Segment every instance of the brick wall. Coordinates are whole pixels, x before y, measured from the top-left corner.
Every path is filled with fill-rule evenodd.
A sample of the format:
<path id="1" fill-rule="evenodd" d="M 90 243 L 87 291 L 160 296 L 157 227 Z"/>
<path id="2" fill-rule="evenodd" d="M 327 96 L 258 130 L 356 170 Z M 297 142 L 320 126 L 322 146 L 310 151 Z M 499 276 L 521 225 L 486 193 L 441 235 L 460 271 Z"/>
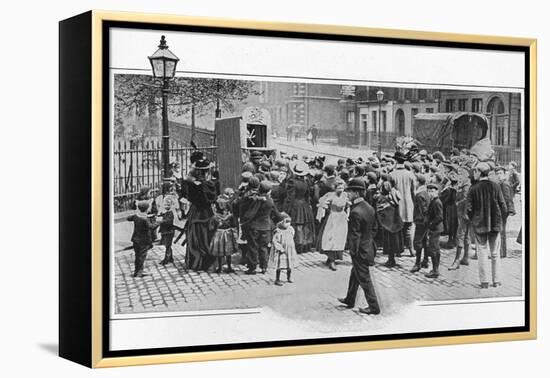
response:
<path id="1" fill-rule="evenodd" d="M 169 122 L 169 126 L 170 138 L 180 143 L 185 146 L 190 146 L 191 136 L 191 127 L 192 126 L 176 122 Z M 214 131 L 204 129 L 200 128 L 196 128 L 194 141 L 198 147 L 204 147 L 215 146 L 216 144 Z"/>

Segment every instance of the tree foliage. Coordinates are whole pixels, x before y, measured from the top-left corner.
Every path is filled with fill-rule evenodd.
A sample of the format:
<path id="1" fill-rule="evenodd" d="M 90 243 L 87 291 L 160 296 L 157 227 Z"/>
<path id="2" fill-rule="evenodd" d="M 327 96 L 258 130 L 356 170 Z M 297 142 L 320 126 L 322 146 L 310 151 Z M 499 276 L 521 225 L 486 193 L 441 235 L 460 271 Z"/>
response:
<path id="1" fill-rule="evenodd" d="M 168 108 L 170 113 L 178 116 L 188 113 L 194 105 L 196 114 L 200 114 L 211 109 L 219 101 L 221 110 L 232 112 L 236 103 L 245 99 L 251 95 L 258 95 L 259 93 L 251 81 L 206 78 L 195 78 L 177 77 L 169 83 Z M 148 75 L 116 74 L 114 81 L 115 107 L 115 133 L 118 128 L 123 128 L 123 116 L 132 112 L 139 116 L 156 114 L 161 108 L 162 102 L 161 82 Z"/>

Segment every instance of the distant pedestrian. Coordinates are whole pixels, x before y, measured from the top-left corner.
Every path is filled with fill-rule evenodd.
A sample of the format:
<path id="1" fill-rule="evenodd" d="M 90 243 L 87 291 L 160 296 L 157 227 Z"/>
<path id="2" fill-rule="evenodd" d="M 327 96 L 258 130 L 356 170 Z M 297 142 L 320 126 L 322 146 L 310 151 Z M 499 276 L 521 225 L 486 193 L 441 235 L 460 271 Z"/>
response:
<path id="1" fill-rule="evenodd" d="M 313 146 L 317 145 L 317 141 L 319 133 L 319 130 L 315 124 L 313 124 L 310 130 L 312 137 L 311 142 Z"/>
<path id="2" fill-rule="evenodd" d="M 282 220 L 278 222 L 272 238 L 268 267 L 275 269 L 276 274 L 275 285 L 282 286 L 282 282 L 280 278 L 282 271 L 286 271 L 287 282 L 292 283 L 292 271 L 296 265 L 297 255 L 294 243 L 294 230 L 291 224 L 291 220 L 287 213 L 281 212 Z"/>
<path id="3" fill-rule="evenodd" d="M 311 145 L 315 144 L 313 142 L 313 134 L 311 130 L 313 129 L 311 128 L 309 128 L 306 132 L 306 140 L 311 143 L 313 144 Z"/>

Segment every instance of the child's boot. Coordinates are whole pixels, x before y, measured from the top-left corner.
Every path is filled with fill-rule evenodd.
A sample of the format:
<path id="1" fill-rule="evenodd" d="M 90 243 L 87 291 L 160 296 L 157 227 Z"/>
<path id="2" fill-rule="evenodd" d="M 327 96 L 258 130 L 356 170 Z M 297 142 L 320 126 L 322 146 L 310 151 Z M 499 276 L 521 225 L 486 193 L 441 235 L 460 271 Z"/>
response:
<path id="1" fill-rule="evenodd" d="M 291 278 L 291 269 L 289 269 L 291 268 L 287 269 L 287 280 L 290 284 L 291 283 L 293 282 Z"/>
<path id="2" fill-rule="evenodd" d="M 227 268 L 226 272 L 229 273 L 233 273 L 235 272 L 233 268 L 232 267 L 232 261 L 231 256 L 226 256 Z"/>
<path id="3" fill-rule="evenodd" d="M 276 276 L 275 285 L 280 286 L 282 286 L 283 285 L 281 281 L 280 280 L 280 275 L 281 271 L 282 270 L 278 269 L 276 271 Z"/>

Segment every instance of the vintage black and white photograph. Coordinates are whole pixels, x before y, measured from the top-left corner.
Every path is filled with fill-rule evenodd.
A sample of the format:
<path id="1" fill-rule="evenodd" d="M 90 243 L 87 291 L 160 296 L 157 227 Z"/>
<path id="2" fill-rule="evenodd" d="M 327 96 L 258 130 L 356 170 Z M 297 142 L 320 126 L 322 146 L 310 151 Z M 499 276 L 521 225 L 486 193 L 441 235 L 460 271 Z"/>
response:
<path id="1" fill-rule="evenodd" d="M 333 42 L 289 41 L 274 38 L 271 45 L 241 36 L 224 38 L 200 33 L 125 29 L 111 31 L 110 92 L 110 194 L 111 222 L 110 279 L 111 349 L 121 349 L 219 344 L 480 329 L 524 325 L 525 261 L 522 234 L 524 223 L 524 87 L 522 54 L 496 54 L 467 50 L 456 52 L 434 47 L 422 48 L 372 45 L 370 51 Z M 457 61 L 457 54 L 473 55 Z M 455 62 L 453 67 L 436 61 Z"/>

